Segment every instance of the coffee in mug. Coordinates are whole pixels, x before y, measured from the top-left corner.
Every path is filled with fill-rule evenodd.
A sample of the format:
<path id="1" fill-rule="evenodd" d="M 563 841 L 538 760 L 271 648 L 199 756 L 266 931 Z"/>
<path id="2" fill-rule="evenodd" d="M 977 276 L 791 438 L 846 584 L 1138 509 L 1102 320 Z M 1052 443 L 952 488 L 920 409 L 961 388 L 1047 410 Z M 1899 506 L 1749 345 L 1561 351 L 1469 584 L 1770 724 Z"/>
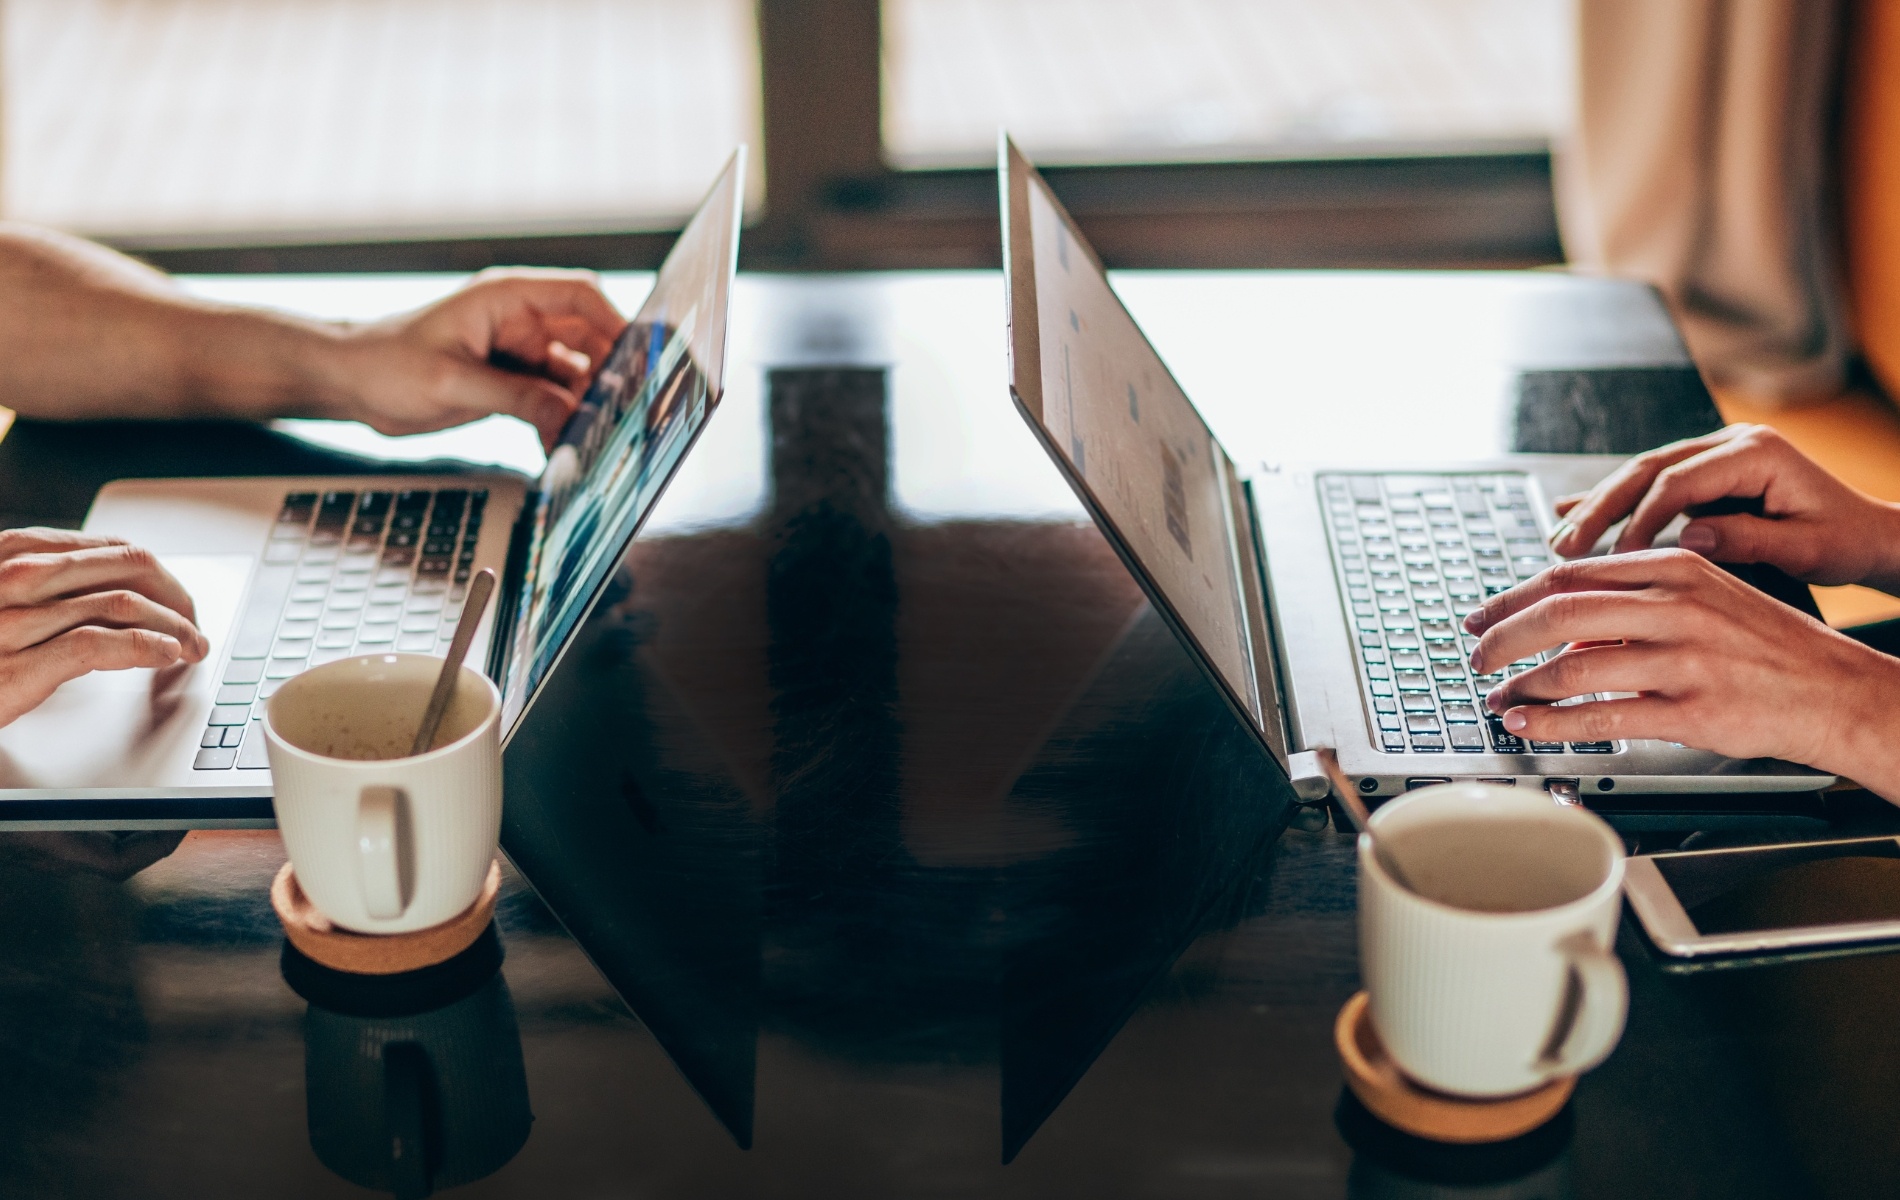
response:
<path id="1" fill-rule="evenodd" d="M 315 667 L 289 680 L 268 702 L 263 723 L 273 777 L 275 814 L 298 884 L 317 910 L 337 926 L 362 933 L 387 934 L 427 929 L 459 916 L 479 897 L 497 848 L 501 813 L 498 691 L 485 674 L 463 665 L 432 750 L 412 757 L 410 750 L 443 660 L 434 656 L 379 653 Z"/>
<path id="2" fill-rule="evenodd" d="M 1452 1095 L 1476 1098 L 1506 1097 L 1587 1070 L 1606 1058 L 1620 1037 L 1627 1007 L 1627 979 L 1611 947 L 1620 916 L 1625 853 L 1620 839 L 1601 818 L 1578 806 L 1558 806 L 1544 791 L 1479 784 L 1446 784 L 1415 790 L 1382 806 L 1369 819 L 1373 837 L 1361 835 L 1358 850 L 1360 957 L 1373 1026 L 1393 1061 L 1415 1082 Z M 1395 865 L 1400 883 L 1381 857 Z"/>

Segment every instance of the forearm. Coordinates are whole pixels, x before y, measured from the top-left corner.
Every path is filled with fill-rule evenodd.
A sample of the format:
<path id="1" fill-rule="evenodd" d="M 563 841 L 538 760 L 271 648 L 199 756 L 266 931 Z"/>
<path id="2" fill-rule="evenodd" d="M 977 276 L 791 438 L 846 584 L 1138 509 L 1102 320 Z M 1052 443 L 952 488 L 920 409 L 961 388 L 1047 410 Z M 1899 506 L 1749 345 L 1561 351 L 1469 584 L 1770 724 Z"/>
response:
<path id="1" fill-rule="evenodd" d="M 96 245 L 45 231 L 0 224 L 0 403 L 25 415 L 50 419 L 314 416 L 338 415 L 348 403 L 338 362 L 344 351 L 345 331 L 339 327 L 257 310 L 234 309 L 189 298 L 160 273 Z"/>

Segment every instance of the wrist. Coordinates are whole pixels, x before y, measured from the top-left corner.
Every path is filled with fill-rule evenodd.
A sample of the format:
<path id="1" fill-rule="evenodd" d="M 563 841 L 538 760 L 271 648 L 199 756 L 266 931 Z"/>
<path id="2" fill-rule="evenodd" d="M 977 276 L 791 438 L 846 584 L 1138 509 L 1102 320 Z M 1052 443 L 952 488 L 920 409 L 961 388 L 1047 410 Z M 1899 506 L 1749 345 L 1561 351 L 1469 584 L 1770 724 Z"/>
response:
<path id="1" fill-rule="evenodd" d="M 1892 726 L 1900 711 L 1900 661 L 1838 634 L 1844 652 L 1836 673 L 1838 702 L 1828 711 L 1831 728 L 1825 731 L 1821 751 L 1810 765 L 1844 777 L 1900 805 L 1900 742 Z"/>
<path id="2" fill-rule="evenodd" d="M 1873 555 L 1869 568 L 1858 582 L 1891 594 L 1900 594 L 1900 504 L 1872 499 L 1871 521 L 1857 534 Z"/>
<path id="3" fill-rule="evenodd" d="M 357 409 L 349 364 L 354 342 L 348 327 L 257 310 L 213 308 L 198 313 L 193 334 L 179 339 L 186 360 L 181 370 L 188 389 L 204 409 L 221 416 L 258 421 L 281 417 L 344 419 Z"/>

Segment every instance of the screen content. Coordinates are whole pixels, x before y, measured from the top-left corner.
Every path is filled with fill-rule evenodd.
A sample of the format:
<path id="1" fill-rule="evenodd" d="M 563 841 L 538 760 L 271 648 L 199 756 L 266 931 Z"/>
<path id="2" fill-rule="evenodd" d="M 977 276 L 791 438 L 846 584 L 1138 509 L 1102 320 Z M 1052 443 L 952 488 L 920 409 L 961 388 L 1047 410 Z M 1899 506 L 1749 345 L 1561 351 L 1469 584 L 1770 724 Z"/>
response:
<path id="1" fill-rule="evenodd" d="M 511 650 L 504 676 L 503 728 L 511 727 L 547 674 L 721 396 L 727 310 L 741 208 L 743 159 L 736 154 L 662 265 L 650 294 L 603 364 L 549 459 L 539 482 L 530 555 L 522 579 Z"/>
<path id="2" fill-rule="evenodd" d="M 1654 862 L 1702 936 L 1875 921 L 1900 921 L 1900 840 L 1879 839 L 1804 846 L 1776 846 L 1757 851 L 1657 857 Z"/>
<path id="3" fill-rule="evenodd" d="M 1237 515 L 1230 511 L 1232 468 L 1218 442 L 1121 303 L 1090 253 L 1080 245 L 1040 179 L 1031 174 L 1028 191 L 1040 364 L 1040 397 L 1019 390 L 1054 451 L 1066 461 L 1073 481 L 1115 532 L 1233 693 L 1259 722 L 1261 711 L 1234 544 Z"/>

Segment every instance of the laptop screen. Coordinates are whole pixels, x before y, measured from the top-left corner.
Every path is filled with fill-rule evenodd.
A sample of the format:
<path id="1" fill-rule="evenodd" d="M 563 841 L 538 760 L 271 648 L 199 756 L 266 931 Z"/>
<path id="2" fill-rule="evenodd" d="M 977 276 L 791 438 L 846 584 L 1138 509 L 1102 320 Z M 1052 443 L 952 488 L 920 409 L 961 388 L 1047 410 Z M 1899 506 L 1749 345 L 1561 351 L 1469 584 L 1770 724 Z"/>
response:
<path id="1" fill-rule="evenodd" d="M 510 643 L 503 661 L 503 730 L 510 729 L 548 674 L 722 396 L 728 309 L 742 215 L 744 148 L 736 152 L 660 268 L 654 287 L 602 366 L 548 460 L 538 485 L 527 561 L 521 574 Z"/>
<path id="2" fill-rule="evenodd" d="M 1009 288 L 1011 384 L 1020 407 L 1080 497 L 1164 612 L 1243 711 L 1278 745 L 1277 723 L 1264 720 L 1255 659 L 1263 656 L 1264 640 L 1248 610 L 1258 585 L 1247 578 L 1253 561 L 1241 495 L 1230 459 L 1109 285 L 1103 268 L 1037 172 L 1005 139 L 1003 147 L 1006 276 Z"/>

